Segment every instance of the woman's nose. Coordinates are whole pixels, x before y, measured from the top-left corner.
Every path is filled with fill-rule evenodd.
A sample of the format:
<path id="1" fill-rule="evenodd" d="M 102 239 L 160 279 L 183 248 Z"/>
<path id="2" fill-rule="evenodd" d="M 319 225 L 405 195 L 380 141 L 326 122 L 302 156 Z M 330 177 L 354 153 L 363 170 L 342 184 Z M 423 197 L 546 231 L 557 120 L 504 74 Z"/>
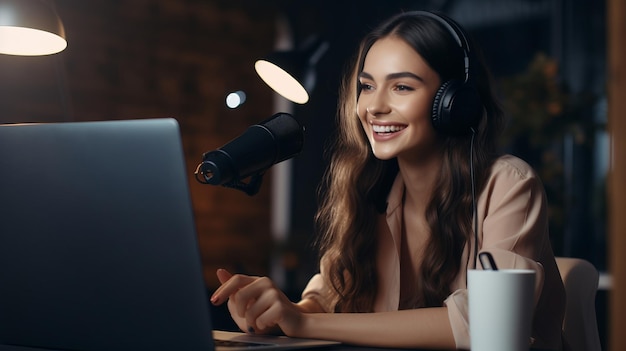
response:
<path id="1" fill-rule="evenodd" d="M 384 95 L 379 93 L 375 93 L 377 94 L 372 94 L 371 99 L 367 105 L 366 110 L 370 115 L 376 116 L 390 112 L 390 108 L 388 103 Z"/>

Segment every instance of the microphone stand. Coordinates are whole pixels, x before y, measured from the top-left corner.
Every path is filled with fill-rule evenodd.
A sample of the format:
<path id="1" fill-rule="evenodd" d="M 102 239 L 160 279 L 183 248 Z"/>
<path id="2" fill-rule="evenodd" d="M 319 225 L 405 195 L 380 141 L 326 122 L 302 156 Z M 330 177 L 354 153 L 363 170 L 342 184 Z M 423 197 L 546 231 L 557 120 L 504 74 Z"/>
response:
<path id="1" fill-rule="evenodd" d="M 265 173 L 258 173 L 251 176 L 249 182 L 245 183 L 240 180 L 234 180 L 230 182 L 223 184 L 222 186 L 239 190 L 245 193 L 250 196 L 257 194 L 260 189 L 262 182 L 262 178 Z"/>
<path id="2" fill-rule="evenodd" d="M 226 187 L 236 189 L 242 191 L 250 196 L 257 194 L 260 189 L 262 183 L 262 179 L 265 172 L 265 169 L 250 176 L 247 184 L 241 180 L 236 178 L 229 182 L 220 185 Z M 204 184 L 213 184 L 209 181 L 212 177 L 212 172 L 205 167 L 206 163 L 203 162 L 199 164 L 194 173 L 196 179 L 199 183 Z"/>

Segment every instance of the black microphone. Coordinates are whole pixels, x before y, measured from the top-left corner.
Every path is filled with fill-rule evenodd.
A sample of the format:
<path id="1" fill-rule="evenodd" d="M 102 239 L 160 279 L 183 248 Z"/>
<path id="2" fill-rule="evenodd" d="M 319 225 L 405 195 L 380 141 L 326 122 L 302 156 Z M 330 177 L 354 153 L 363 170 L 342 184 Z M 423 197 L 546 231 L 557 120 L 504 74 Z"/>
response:
<path id="1" fill-rule="evenodd" d="M 302 149 L 304 141 L 304 126 L 289 114 L 285 113 L 278 113 L 261 123 L 250 126 L 243 134 L 216 150 L 203 153 L 203 161 L 198 168 L 204 179 L 198 181 L 208 184 L 229 186 L 243 190 L 251 195 L 255 193 L 260 185 L 260 179 L 265 171 L 275 164 L 291 158 L 299 154 Z M 251 176 L 256 179 L 251 180 L 250 186 L 256 186 L 256 189 L 247 189 L 241 180 Z"/>

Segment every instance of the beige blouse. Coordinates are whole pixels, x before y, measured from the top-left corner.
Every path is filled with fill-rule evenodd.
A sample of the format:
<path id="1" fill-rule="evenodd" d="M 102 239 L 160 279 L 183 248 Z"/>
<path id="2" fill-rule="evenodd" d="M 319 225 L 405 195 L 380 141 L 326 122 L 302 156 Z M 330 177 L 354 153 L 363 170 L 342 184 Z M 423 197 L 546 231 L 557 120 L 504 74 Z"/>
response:
<path id="1" fill-rule="evenodd" d="M 499 268 L 517 268 L 532 269 L 536 271 L 535 308 L 532 332 L 532 346 L 536 348 L 561 350 L 561 329 L 565 306 L 565 294 L 549 239 L 546 196 L 540 180 L 529 165 L 517 157 L 506 155 L 499 158 L 493 165 L 490 176 L 477 202 L 478 214 L 479 251 L 487 251 L 492 254 Z M 377 261 L 379 286 L 374 308 L 376 312 L 398 310 L 400 301 L 400 246 L 404 182 L 398 175 L 390 191 L 386 213 L 386 223 L 388 230 L 379 230 L 379 243 Z M 467 257 L 474 257 L 471 247 L 475 247 L 473 243 L 465 247 L 458 276 L 451 286 L 452 293 L 444 302 L 447 309 L 457 348 L 467 350 L 470 346 L 466 272 L 468 268 L 474 268 L 474 262 Z M 302 298 L 314 299 L 328 312 L 332 312 L 334 308 L 328 295 L 322 264 L 321 272 L 312 278 L 302 294 Z"/>

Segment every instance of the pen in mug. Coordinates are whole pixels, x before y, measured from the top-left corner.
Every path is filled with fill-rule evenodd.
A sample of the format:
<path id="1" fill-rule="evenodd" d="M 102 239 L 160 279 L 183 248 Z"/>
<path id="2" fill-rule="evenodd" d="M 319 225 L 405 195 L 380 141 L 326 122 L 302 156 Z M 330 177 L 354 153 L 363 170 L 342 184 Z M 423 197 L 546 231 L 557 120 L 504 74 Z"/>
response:
<path id="1" fill-rule="evenodd" d="M 497 266 L 493 257 L 489 252 L 481 252 L 479 255 L 479 260 L 484 270 L 498 270 Z"/>

